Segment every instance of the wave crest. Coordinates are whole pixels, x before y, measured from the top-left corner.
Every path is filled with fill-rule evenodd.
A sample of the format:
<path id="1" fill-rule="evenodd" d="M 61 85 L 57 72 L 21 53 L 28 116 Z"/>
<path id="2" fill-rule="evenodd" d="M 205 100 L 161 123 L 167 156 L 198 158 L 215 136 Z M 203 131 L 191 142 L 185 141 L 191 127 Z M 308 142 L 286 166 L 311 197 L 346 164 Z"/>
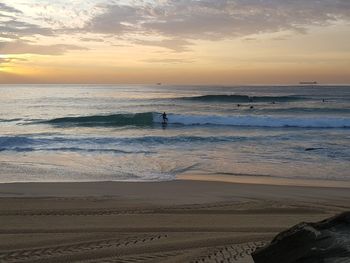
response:
<path id="1" fill-rule="evenodd" d="M 57 118 L 46 121 L 40 122 L 43 123 L 50 124 L 58 126 L 72 126 L 95 127 L 106 127 L 110 126 L 114 127 L 121 126 L 149 126 L 153 124 L 154 113 L 146 112 L 147 113 L 125 114 L 101 115 L 86 116 L 70 117 Z"/>
<path id="2" fill-rule="evenodd" d="M 239 126 L 262 127 L 289 127 L 312 128 L 350 128 L 350 118 L 341 118 L 331 117 L 327 118 L 315 117 L 290 117 L 254 116 L 248 115 L 230 116 L 226 116 L 186 115 L 169 115 L 169 123 L 176 123 L 184 125 L 216 125 Z"/>
<path id="3" fill-rule="evenodd" d="M 253 115 L 220 116 L 212 115 L 193 115 L 169 114 L 168 117 L 170 125 L 190 125 L 194 126 L 199 125 L 214 125 L 237 126 L 266 127 L 290 127 L 313 128 L 350 128 L 350 118 L 328 117 L 293 117 Z M 149 126 L 160 125 L 161 121 L 160 113 L 145 112 L 147 113 L 126 114 L 100 115 L 90 116 L 70 117 L 58 118 L 40 122 L 63 127 L 67 126 L 98 127 L 112 127 L 135 126 Z"/>
<path id="4" fill-rule="evenodd" d="M 202 95 L 204 96 L 184 97 L 179 99 L 186 100 L 196 101 L 211 102 L 238 102 L 242 103 L 249 102 L 289 102 L 301 100 L 306 100 L 307 98 L 306 97 L 294 96 L 257 96 L 237 95 Z"/>

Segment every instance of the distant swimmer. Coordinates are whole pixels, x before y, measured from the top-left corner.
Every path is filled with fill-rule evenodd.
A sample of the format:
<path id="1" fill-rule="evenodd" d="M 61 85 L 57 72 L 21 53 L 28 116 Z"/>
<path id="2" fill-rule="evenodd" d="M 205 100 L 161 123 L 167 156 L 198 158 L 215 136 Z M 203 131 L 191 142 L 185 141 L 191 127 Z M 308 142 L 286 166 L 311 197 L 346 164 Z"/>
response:
<path id="1" fill-rule="evenodd" d="M 275 104 L 275 101 L 273 101 L 272 104 Z"/>
<path id="2" fill-rule="evenodd" d="M 163 118 L 163 122 L 161 123 L 166 124 L 167 124 L 168 120 L 167 115 L 164 111 L 163 115 L 162 113 L 161 116 Z"/>
<path id="3" fill-rule="evenodd" d="M 250 106 L 250 109 L 254 109 L 254 106 Z"/>
<path id="4" fill-rule="evenodd" d="M 237 103 L 237 107 L 240 107 L 242 105 L 238 104 Z"/>

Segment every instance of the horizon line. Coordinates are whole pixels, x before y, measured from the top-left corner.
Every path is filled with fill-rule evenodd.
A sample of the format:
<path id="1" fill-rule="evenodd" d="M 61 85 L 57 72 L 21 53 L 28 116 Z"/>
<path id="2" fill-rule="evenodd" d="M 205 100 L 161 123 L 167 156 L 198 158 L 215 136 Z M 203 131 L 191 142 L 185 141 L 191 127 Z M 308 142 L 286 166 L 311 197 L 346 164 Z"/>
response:
<path id="1" fill-rule="evenodd" d="M 107 85 L 141 85 L 164 86 L 177 86 L 181 85 L 186 86 L 264 86 L 268 85 L 275 86 L 303 86 L 307 87 L 316 86 L 330 86 L 334 85 L 339 86 L 350 86 L 350 83 L 323 83 L 311 84 L 289 83 L 269 83 L 251 84 L 243 83 L 221 84 L 217 83 L 207 84 L 200 83 L 196 84 L 184 83 L 163 83 L 159 84 L 155 82 L 156 83 L 97 83 L 99 82 L 93 83 L 44 83 L 40 82 L 36 83 L 32 83 L 0 83 L 0 85 Z"/>

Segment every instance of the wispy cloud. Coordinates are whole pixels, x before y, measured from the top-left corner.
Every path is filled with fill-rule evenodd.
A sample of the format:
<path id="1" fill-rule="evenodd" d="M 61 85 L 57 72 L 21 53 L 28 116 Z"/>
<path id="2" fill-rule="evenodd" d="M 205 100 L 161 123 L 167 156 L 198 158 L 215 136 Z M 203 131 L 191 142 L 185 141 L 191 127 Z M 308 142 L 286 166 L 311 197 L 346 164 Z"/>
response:
<path id="1" fill-rule="evenodd" d="M 179 59 L 174 59 L 168 58 L 170 59 L 151 59 L 143 60 L 144 62 L 151 63 L 155 63 L 172 64 L 180 64 L 187 63 L 191 63 L 195 62 L 193 60 L 185 59 L 177 58 Z"/>
<path id="2" fill-rule="evenodd" d="M 105 41 L 101 38 L 95 38 L 84 37 L 80 38 L 81 41 L 88 42 L 103 42 Z"/>
<path id="3" fill-rule="evenodd" d="M 176 52 L 183 52 L 188 50 L 188 46 L 193 45 L 188 40 L 177 38 L 169 38 L 171 39 L 153 40 L 134 40 L 133 42 L 136 44 L 147 46 L 154 46 L 166 48 Z"/>
<path id="4" fill-rule="evenodd" d="M 52 55 L 61 55 L 70 50 L 86 50 L 86 48 L 74 45 L 64 44 L 46 45 L 30 44 L 23 41 L 17 40 L 19 41 L 11 42 L 0 42 L 0 53 L 5 54 L 29 54 Z"/>
<path id="5" fill-rule="evenodd" d="M 18 62 L 18 61 L 20 62 L 27 61 L 27 59 L 21 58 L 11 57 L 1 58 L 0 56 L 0 68 L 4 66 L 8 67 L 8 63 L 9 64 L 12 62 Z"/>
<path id="6" fill-rule="evenodd" d="M 0 58 L 0 68 L 2 64 L 10 63 L 11 62 L 11 58 Z"/>

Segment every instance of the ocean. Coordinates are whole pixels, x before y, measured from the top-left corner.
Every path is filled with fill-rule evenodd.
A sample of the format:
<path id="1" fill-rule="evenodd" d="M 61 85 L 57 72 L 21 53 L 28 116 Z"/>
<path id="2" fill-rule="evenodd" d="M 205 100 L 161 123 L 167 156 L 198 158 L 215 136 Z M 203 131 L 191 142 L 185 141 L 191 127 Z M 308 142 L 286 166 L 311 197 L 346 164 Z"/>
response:
<path id="1" fill-rule="evenodd" d="M 204 174 L 214 176 L 220 173 L 231 177 L 240 176 L 277 178 L 335 181 L 350 181 L 350 86 L 187 86 L 145 85 L 0 85 L 0 183 L 15 182 L 118 181 L 156 181 L 173 180 L 184 174 Z M 169 123 L 162 126 L 162 112 L 167 112 Z"/>

